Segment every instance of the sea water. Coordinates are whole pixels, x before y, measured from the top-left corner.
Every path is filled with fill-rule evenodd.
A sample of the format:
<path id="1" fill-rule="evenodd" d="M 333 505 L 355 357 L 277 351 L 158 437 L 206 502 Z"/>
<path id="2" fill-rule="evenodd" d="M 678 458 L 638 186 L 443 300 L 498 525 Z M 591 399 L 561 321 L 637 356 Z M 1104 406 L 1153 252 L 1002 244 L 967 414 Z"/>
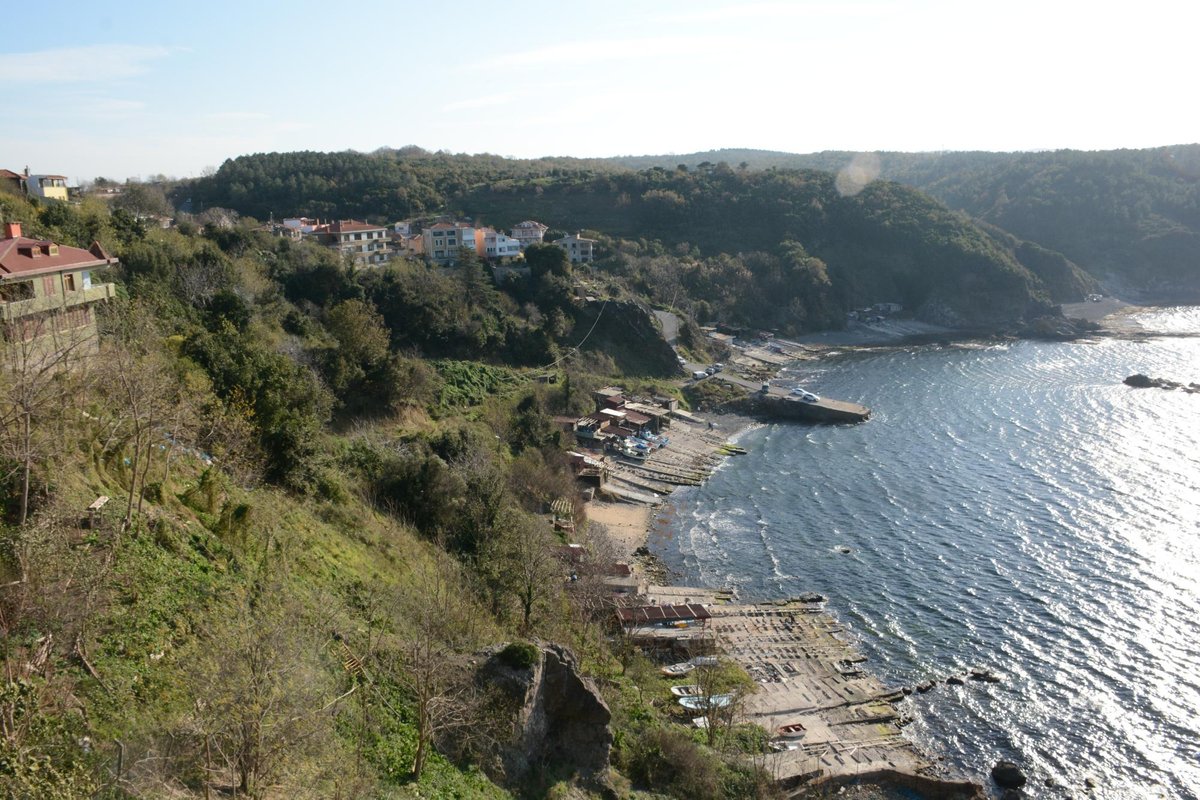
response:
<path id="1" fill-rule="evenodd" d="M 1136 372 L 1183 382 L 1200 381 L 1200 336 L 1200 309 L 1179 307 L 1141 316 L 1145 328 L 1169 334 L 1142 341 L 1115 339 L 1073 343 L 1031 342 L 906 347 L 851 353 L 796 365 L 780 376 L 823 395 L 863 403 L 873 410 L 868 423 L 838 426 L 769 425 L 748 432 L 740 441 L 750 454 L 731 459 L 703 486 L 673 495 L 664 516 L 669 522 L 652 545 L 684 583 L 735 587 L 745 599 L 779 598 L 810 590 L 822 592 L 885 683 L 898 687 L 938 678 L 937 689 L 908 698 L 917 719 L 907 730 L 920 746 L 958 772 L 987 784 L 989 767 L 1002 757 L 1016 761 L 1028 773 L 1034 797 L 1082 796 L 1089 778 L 1096 798 L 1200 798 L 1200 394 L 1126 387 L 1121 379 Z M 979 666 L 1003 674 L 1003 683 L 947 686 L 943 678 Z"/>

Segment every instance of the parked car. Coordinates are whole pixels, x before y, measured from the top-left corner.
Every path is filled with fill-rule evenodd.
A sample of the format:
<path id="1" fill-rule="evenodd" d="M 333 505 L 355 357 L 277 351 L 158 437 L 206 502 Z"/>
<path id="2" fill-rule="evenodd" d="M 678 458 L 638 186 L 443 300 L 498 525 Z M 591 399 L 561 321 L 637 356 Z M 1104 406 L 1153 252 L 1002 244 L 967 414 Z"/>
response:
<path id="1" fill-rule="evenodd" d="M 692 372 L 692 378 L 695 380 L 699 380 L 708 377 L 710 373 L 702 370 L 697 370 Z"/>
<path id="2" fill-rule="evenodd" d="M 797 387 L 792 390 L 791 394 L 798 397 L 805 402 L 817 402 L 820 400 L 819 396 L 806 390 L 801 387 Z"/>

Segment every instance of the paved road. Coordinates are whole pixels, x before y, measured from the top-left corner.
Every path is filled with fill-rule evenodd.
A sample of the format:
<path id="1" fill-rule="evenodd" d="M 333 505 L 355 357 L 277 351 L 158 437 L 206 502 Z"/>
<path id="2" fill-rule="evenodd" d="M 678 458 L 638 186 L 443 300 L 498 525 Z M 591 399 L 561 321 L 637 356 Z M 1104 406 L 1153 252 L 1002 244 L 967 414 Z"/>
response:
<path id="1" fill-rule="evenodd" d="M 673 313 L 668 311 L 654 310 L 653 312 L 660 322 L 664 339 L 673 346 L 676 342 L 680 323 L 679 318 Z"/>

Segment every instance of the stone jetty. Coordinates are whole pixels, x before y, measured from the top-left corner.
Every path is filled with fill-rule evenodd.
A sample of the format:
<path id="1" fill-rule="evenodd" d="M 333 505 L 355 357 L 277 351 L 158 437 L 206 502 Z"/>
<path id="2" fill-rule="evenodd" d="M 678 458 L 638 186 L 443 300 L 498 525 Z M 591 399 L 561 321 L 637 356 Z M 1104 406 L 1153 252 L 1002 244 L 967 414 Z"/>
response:
<path id="1" fill-rule="evenodd" d="M 863 667 L 865 657 L 844 637 L 841 625 L 813 598 L 775 603 L 738 604 L 728 591 L 678 587 L 650 587 L 645 600 L 663 608 L 688 608 L 693 619 L 668 625 L 649 622 L 625 630 L 633 641 L 668 658 L 682 658 L 715 651 L 741 665 L 756 682 L 756 691 L 744 699 L 741 714 L 743 721 L 760 725 L 772 735 L 774 753 L 765 762 L 783 789 L 795 793 L 815 783 L 864 782 L 905 786 L 928 796 L 967 798 L 982 796 L 978 784 L 948 779 L 902 735 L 901 728 L 907 721 L 903 691 L 886 687 Z"/>

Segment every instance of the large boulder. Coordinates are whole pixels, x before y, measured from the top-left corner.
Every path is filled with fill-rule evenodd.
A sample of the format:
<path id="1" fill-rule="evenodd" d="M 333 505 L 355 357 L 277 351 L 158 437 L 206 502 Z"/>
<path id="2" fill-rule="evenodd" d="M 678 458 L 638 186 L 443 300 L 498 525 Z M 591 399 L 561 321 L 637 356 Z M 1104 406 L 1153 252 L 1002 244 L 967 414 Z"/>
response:
<path id="1" fill-rule="evenodd" d="M 991 777 L 998 786 L 1005 789 L 1019 789 L 1026 784 L 1027 778 L 1017 765 L 1011 761 L 1001 760 L 994 765 L 991 771 Z"/>
<path id="2" fill-rule="evenodd" d="M 478 681 L 508 696 L 515 708 L 512 735 L 498 753 L 503 775 L 498 777 L 508 784 L 519 784 L 544 765 L 552 765 L 558 770 L 568 769 L 587 781 L 602 780 L 608 768 L 613 737 L 609 725 L 611 713 L 592 680 L 579 674 L 574 657 L 568 649 L 555 644 L 544 644 L 536 647 L 536 655 L 527 661 L 511 657 L 512 649 L 497 649 L 480 668 Z"/>

